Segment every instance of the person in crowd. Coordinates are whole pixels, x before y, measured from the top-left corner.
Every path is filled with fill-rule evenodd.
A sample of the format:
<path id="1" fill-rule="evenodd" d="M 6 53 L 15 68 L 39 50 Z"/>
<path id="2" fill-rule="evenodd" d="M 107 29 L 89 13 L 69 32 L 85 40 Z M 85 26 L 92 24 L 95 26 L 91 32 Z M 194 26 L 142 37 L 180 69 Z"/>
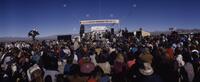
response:
<path id="1" fill-rule="evenodd" d="M 112 70 L 112 82 L 126 82 L 126 77 L 127 69 L 127 65 L 125 64 L 124 57 L 122 54 L 117 54 L 117 56 L 114 62 L 114 64 Z"/>
<path id="2" fill-rule="evenodd" d="M 147 62 L 143 62 L 141 66 L 142 67 L 139 67 L 138 71 L 139 71 L 138 75 L 136 77 L 136 81 L 139 82 L 163 82 L 163 81 L 160 76 L 156 73 L 155 72 L 155 71 L 151 65 L 151 64 Z"/>
<path id="3" fill-rule="evenodd" d="M 69 81 L 70 82 L 86 82 L 87 80 L 87 78 L 83 77 L 80 76 L 80 66 L 77 64 L 73 64 L 71 68 L 72 75 L 68 77 Z"/>

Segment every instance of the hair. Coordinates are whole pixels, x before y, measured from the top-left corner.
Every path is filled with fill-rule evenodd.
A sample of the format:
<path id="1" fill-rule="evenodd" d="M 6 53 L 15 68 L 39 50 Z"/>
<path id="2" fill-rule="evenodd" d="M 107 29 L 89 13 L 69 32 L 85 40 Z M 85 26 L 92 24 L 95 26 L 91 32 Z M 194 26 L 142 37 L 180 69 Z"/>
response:
<path id="1" fill-rule="evenodd" d="M 67 60 L 67 64 L 72 64 L 73 63 L 73 59 L 72 58 L 68 58 Z"/>
<path id="2" fill-rule="evenodd" d="M 72 74 L 72 75 L 77 76 L 80 72 L 80 66 L 77 64 L 73 64 L 70 69 L 70 70 Z"/>
<path id="3" fill-rule="evenodd" d="M 64 79 L 65 79 L 63 74 L 58 74 L 58 75 L 56 75 L 56 77 L 57 79 L 56 79 L 56 82 L 66 82 Z M 68 82 L 68 81 L 67 82 Z"/>
<path id="4" fill-rule="evenodd" d="M 175 50 L 175 54 L 174 55 L 176 56 L 180 54 L 183 54 L 182 50 L 179 49 L 181 48 L 176 48 Z"/>
<path id="5" fill-rule="evenodd" d="M 45 82 L 52 82 L 52 79 L 50 75 L 47 75 L 45 78 Z"/>
<path id="6" fill-rule="evenodd" d="M 43 82 L 42 75 L 42 71 L 41 70 L 38 70 L 34 71 L 31 75 L 32 79 L 33 77 L 32 82 Z"/>

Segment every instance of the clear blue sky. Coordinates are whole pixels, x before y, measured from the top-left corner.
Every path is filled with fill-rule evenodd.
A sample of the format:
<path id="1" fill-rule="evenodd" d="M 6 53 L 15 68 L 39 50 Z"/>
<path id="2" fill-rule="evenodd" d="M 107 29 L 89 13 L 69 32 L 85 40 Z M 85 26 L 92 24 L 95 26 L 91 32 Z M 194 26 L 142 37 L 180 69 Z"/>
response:
<path id="1" fill-rule="evenodd" d="M 55 35 L 60 34 L 79 33 L 79 29 L 80 25 L 78 21 L 88 19 L 111 19 L 113 18 L 120 19 L 120 23 L 121 27 L 126 27 L 131 30 L 135 30 L 141 27 L 145 30 L 149 31 L 153 31 L 168 30 L 169 27 L 184 28 L 200 28 L 200 0 L 0 0 L 0 37 L 7 36 L 15 36 L 22 37 L 27 36 L 27 32 L 35 26 L 37 26 L 41 36 Z"/>

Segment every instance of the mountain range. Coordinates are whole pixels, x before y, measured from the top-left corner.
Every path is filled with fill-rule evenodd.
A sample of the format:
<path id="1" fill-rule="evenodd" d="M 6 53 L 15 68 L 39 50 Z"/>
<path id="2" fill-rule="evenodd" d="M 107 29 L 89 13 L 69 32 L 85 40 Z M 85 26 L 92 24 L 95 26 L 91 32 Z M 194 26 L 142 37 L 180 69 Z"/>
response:
<path id="1" fill-rule="evenodd" d="M 0 42 L 4 42 L 15 41 L 28 41 L 33 40 L 29 37 L 0 37 Z M 174 30 L 177 31 L 179 33 L 200 33 L 200 28 L 196 29 L 178 29 Z M 37 40 L 56 40 L 58 35 L 53 35 L 49 36 L 41 37 L 36 37 Z M 152 36 L 153 35 L 168 34 L 170 34 L 170 31 L 156 31 L 154 32 L 150 32 Z M 72 37 L 75 36 L 79 35 L 77 34 L 73 34 Z"/>

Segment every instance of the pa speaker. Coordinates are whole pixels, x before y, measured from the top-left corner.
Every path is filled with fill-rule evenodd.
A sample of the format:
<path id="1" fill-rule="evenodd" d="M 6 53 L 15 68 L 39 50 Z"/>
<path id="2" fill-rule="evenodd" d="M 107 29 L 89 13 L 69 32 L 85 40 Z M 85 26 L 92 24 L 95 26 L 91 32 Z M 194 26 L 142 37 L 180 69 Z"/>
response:
<path id="1" fill-rule="evenodd" d="M 85 30 L 85 29 L 84 25 L 81 25 L 80 28 L 80 37 L 82 37 Z"/>
<path id="2" fill-rule="evenodd" d="M 59 35 L 58 37 L 57 35 L 57 40 L 58 40 L 71 41 L 72 36 L 70 35 Z"/>
<path id="3" fill-rule="evenodd" d="M 111 28 L 111 34 L 114 34 L 114 28 Z"/>
<path id="4" fill-rule="evenodd" d="M 137 31 L 136 33 L 136 37 L 141 37 L 142 36 L 142 32 L 141 31 Z"/>

